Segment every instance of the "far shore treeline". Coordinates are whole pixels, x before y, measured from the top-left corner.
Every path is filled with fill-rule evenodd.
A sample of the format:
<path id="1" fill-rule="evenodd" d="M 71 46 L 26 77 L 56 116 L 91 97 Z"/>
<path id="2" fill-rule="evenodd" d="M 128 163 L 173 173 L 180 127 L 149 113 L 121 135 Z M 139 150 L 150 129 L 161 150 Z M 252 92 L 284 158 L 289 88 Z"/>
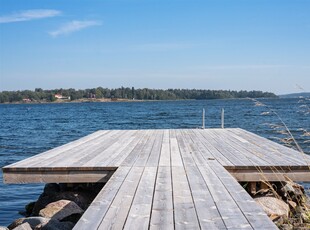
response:
<path id="1" fill-rule="evenodd" d="M 139 89 L 124 87 L 112 89 L 100 87 L 87 89 L 81 89 L 77 90 L 72 88 L 68 89 L 64 89 L 44 90 L 40 88 L 36 88 L 34 91 L 30 90 L 16 91 L 4 91 L 0 92 L 0 103 L 36 102 L 53 102 L 57 100 L 57 97 L 61 96 L 69 101 L 74 101 L 84 99 L 103 99 L 103 98 L 115 100 L 119 99 L 128 100 L 192 100 L 215 99 L 240 98 L 273 98 L 277 97 L 274 93 L 258 91 L 250 91 L 214 90 L 192 89 L 149 89 L 147 88 Z"/>

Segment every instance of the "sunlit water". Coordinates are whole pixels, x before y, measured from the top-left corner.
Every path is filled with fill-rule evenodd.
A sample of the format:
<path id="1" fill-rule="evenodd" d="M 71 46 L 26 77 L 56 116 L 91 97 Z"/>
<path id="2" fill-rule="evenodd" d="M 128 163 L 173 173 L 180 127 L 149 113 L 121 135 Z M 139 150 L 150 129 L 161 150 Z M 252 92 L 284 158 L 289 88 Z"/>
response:
<path id="1" fill-rule="evenodd" d="M 202 101 L 173 101 L 137 102 L 123 103 L 119 102 L 111 103 L 41 104 L 0 105 L 0 167 L 7 165 L 77 139 L 98 130 L 105 129 L 148 129 L 171 128 L 196 128 L 201 126 L 202 107 L 206 109 L 206 127 L 220 127 L 220 114 L 221 108 L 225 108 L 225 127 L 239 127 L 276 141 L 285 136 L 276 133 L 275 129 L 271 127 L 269 123 L 279 124 L 279 119 L 271 113 L 263 113 L 271 111 L 265 106 L 255 106 L 252 100 L 206 100 Z M 308 101 L 300 101 L 296 99 L 263 99 L 259 101 L 274 109 L 287 125 L 305 152 L 310 154 L 310 143 L 305 143 L 310 137 L 302 136 L 303 132 L 300 128 L 310 131 L 310 115 L 305 113 Z M 14 219 L 21 217 L 18 213 L 28 203 L 37 199 L 43 188 L 43 184 L 3 185 L 1 173 L 0 178 L 0 225 L 8 225 Z M 309 189 L 310 184 L 304 184 Z"/>

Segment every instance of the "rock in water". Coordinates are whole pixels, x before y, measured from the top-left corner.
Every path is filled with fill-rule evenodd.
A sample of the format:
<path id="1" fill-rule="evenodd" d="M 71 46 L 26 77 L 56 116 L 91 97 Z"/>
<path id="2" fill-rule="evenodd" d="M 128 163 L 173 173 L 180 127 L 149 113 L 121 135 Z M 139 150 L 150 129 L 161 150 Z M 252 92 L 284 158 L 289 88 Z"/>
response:
<path id="1" fill-rule="evenodd" d="M 32 229 L 29 223 L 26 222 L 22 224 L 13 229 L 14 230 L 32 230 Z"/>
<path id="2" fill-rule="evenodd" d="M 56 193 L 52 195 L 41 194 L 37 202 L 35 203 L 32 214 L 34 216 L 39 215 L 39 211 L 44 208 L 50 203 L 60 200 L 70 200 L 74 202 L 81 208 L 84 210 L 86 210 L 92 200 L 90 195 L 88 193 L 82 192 L 78 192 L 66 191 L 68 192 L 64 192 Z"/>
<path id="3" fill-rule="evenodd" d="M 51 221 L 47 224 L 41 228 L 38 228 L 38 230 L 72 230 L 74 226 L 74 224 L 70 222 L 61 222 L 57 220 L 51 219 Z M 36 228 L 35 230 L 37 230 Z"/>
<path id="4" fill-rule="evenodd" d="M 264 210 L 267 214 L 269 216 L 282 216 L 287 218 L 289 214 L 289 209 L 290 211 L 288 204 L 287 204 L 283 201 L 274 197 L 261 197 L 253 199 L 257 202 L 256 203 L 262 206 Z"/>
<path id="5" fill-rule="evenodd" d="M 50 220 L 49 218 L 39 217 L 29 217 L 27 218 L 21 218 L 16 220 L 11 224 L 7 227 L 10 229 L 13 229 L 20 225 L 24 223 L 30 223 L 28 224 L 32 227 L 30 228 L 34 228 L 38 225 L 42 225 L 43 226 L 49 222 Z"/>
<path id="6" fill-rule="evenodd" d="M 40 210 L 39 215 L 43 217 L 50 218 L 58 220 L 61 220 L 73 214 L 81 214 L 84 212 L 83 211 L 75 202 L 67 200 L 61 200 L 54 202 L 47 205 L 44 209 Z"/>

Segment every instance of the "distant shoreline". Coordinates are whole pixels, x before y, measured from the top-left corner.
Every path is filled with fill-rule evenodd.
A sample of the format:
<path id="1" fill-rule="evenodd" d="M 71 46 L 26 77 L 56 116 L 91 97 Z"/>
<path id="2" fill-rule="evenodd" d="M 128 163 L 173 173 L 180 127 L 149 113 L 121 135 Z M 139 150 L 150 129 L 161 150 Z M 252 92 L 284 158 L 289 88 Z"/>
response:
<path id="1" fill-rule="evenodd" d="M 24 104 L 29 104 L 27 105 L 36 104 L 65 104 L 92 103 L 109 103 L 118 102 L 116 103 L 123 102 L 127 102 L 131 103 L 138 102 L 153 102 L 182 101 L 193 101 L 214 100 L 247 100 L 250 98 L 231 98 L 211 99 L 177 99 L 171 100 L 173 99 L 159 100 L 142 100 L 134 99 L 136 100 L 128 99 L 112 99 L 108 98 L 92 99 L 83 99 L 71 100 L 59 99 L 55 101 L 43 101 L 45 100 L 39 101 L 33 101 L 25 102 L 21 101 L 11 102 L 0 103 L 1 106 L 1 104 L 5 105 Z M 256 98 L 259 99 L 286 99 L 284 98 L 274 98 L 267 97 L 263 98 Z M 291 99 L 293 98 L 289 98 L 287 99 Z"/>

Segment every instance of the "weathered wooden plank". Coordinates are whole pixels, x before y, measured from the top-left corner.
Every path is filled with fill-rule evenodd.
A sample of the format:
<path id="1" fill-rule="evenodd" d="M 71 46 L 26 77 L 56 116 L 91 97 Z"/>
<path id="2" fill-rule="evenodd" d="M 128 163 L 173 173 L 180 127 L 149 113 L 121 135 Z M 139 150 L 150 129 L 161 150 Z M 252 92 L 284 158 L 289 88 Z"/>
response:
<path id="1" fill-rule="evenodd" d="M 191 192 L 185 172 L 184 167 L 172 167 L 172 178 L 173 192 L 174 214 L 175 229 L 198 229 L 200 228 L 195 207 L 192 197 Z"/>
<path id="2" fill-rule="evenodd" d="M 159 162 L 159 166 L 170 166 L 171 164 L 171 154 L 170 147 L 169 132 L 170 131 L 166 130 L 164 132 L 162 143 L 161 153 Z"/>
<path id="3" fill-rule="evenodd" d="M 199 141 L 203 146 L 199 146 L 200 150 L 202 153 L 203 154 L 205 153 L 201 151 L 203 148 L 207 150 L 223 165 L 228 166 L 233 166 L 234 164 L 227 159 L 218 149 L 214 147 L 210 141 L 212 138 L 208 136 L 204 130 L 196 129 L 198 130 L 194 130 L 194 132 Z"/>
<path id="4" fill-rule="evenodd" d="M 123 228 L 130 209 L 138 185 L 142 174 L 145 167 L 132 167 L 132 168 L 119 190 L 102 221 L 98 229 L 121 229 Z"/>
<path id="5" fill-rule="evenodd" d="M 154 166 L 152 167 L 156 166 L 156 167 L 158 166 L 161 152 L 161 148 L 163 139 L 163 130 L 157 130 L 156 133 L 156 137 L 155 142 L 154 144 L 148 160 L 146 164 L 147 167 Z"/>
<path id="6" fill-rule="evenodd" d="M 61 146 L 59 146 L 50 150 L 44 152 L 28 158 L 12 164 L 5 167 L 26 167 L 30 164 L 33 165 L 37 162 L 43 162 L 48 159 L 60 154 L 62 155 L 64 152 L 90 142 L 90 141 L 106 134 L 109 131 L 98 131 L 96 132 L 91 134 L 77 140 L 73 141 Z"/>
<path id="7" fill-rule="evenodd" d="M 231 162 L 236 166 L 241 165 L 253 165 L 253 164 L 248 158 L 243 155 L 237 150 L 233 148 L 225 142 L 227 142 L 227 140 L 220 137 L 221 136 L 216 136 L 212 129 L 208 129 L 210 130 L 205 130 L 205 133 L 207 133 L 213 146 L 217 149 Z"/>
<path id="8" fill-rule="evenodd" d="M 171 156 L 171 166 L 183 166 L 183 162 L 181 156 L 181 154 L 179 148 L 178 142 L 175 136 L 174 138 L 170 138 L 170 142 Z"/>
<path id="9" fill-rule="evenodd" d="M 226 227 L 219 212 L 211 194 L 198 168 L 195 166 L 193 167 L 186 167 L 186 170 L 191 191 L 197 214 L 201 229 L 226 229 Z"/>
<path id="10" fill-rule="evenodd" d="M 162 167 L 161 165 L 158 169 L 158 173 L 156 178 L 156 182 L 152 209 L 151 216 L 150 229 L 174 229 L 173 208 L 172 184 L 171 175 L 171 167 Z"/>
<path id="11" fill-rule="evenodd" d="M 310 165 L 310 157 L 307 155 L 299 152 L 290 148 L 286 147 L 274 142 L 267 139 L 259 136 L 255 134 L 242 129 L 229 129 L 229 131 L 244 138 L 249 142 L 257 146 L 263 150 L 270 156 L 270 152 L 274 153 L 279 157 L 281 157 L 289 160 L 296 163 L 298 165 Z"/>
<path id="12" fill-rule="evenodd" d="M 156 175 L 157 173 L 157 167 L 145 167 L 144 171 L 139 184 L 136 192 L 134 198 L 133 202 L 130 208 L 128 216 L 125 224 L 124 229 L 148 229 L 150 222 L 151 211 L 154 191 Z"/>
<path id="13" fill-rule="evenodd" d="M 241 181 L 245 181 L 249 182 L 256 181 L 286 181 L 288 178 L 293 181 L 310 181 L 310 173 L 309 169 L 301 170 L 285 170 L 277 169 L 273 170 L 259 169 L 248 169 L 244 170 L 236 169 L 228 169 L 228 171 L 236 180 Z"/>
<path id="14" fill-rule="evenodd" d="M 239 149 L 244 149 L 244 150 L 250 159 L 251 158 L 254 162 L 254 157 L 256 156 L 266 162 L 265 165 L 296 165 L 296 162 L 289 160 L 289 156 L 285 157 L 278 152 L 271 148 L 267 151 L 262 147 L 263 145 L 264 144 L 259 141 L 255 144 L 252 143 L 248 141 L 244 142 L 236 142 L 237 138 L 236 140 L 237 135 L 236 135 L 228 130 L 227 130 L 229 133 L 229 137 L 226 137 L 233 141 L 233 143 L 239 145 Z M 264 165 L 264 163 L 263 163 L 259 161 L 255 161 L 256 165 Z M 240 133 L 238 136 L 239 140 L 240 138 Z M 232 140 L 235 138 L 235 141 Z"/>
<path id="15" fill-rule="evenodd" d="M 226 189 L 227 190 L 242 212 L 243 214 L 254 229 L 278 229 L 274 224 L 268 217 L 261 207 L 255 203 L 255 202 L 252 198 L 243 188 L 237 181 L 233 179 L 229 173 L 221 167 L 220 163 L 213 161 L 208 163 Z"/>
<path id="16" fill-rule="evenodd" d="M 245 145 L 249 144 L 245 141 L 240 142 L 240 138 L 238 139 L 233 139 L 231 136 L 230 132 L 229 132 L 225 129 L 215 129 L 211 131 L 217 136 L 217 139 L 223 143 L 225 143 L 225 148 L 229 147 L 228 151 L 232 149 L 235 155 L 235 158 L 237 158 L 244 162 L 243 166 L 244 165 L 250 166 L 255 165 L 271 165 L 271 161 L 266 159 L 267 158 L 263 159 L 261 153 L 256 151 L 252 151 L 248 148 L 244 148 L 244 144 Z"/>
<path id="17" fill-rule="evenodd" d="M 115 150 L 115 146 L 119 146 L 121 141 L 125 138 L 129 136 L 133 131 L 129 130 L 130 131 L 122 131 L 116 130 L 118 131 L 112 131 L 111 134 L 103 139 L 99 139 L 96 143 L 94 143 L 90 146 L 82 149 L 78 149 L 74 152 L 71 153 L 71 157 L 70 162 L 68 162 L 61 158 L 57 159 L 56 158 L 52 160 L 53 164 L 58 166 L 71 165 L 76 165 L 87 166 L 94 165 L 94 162 L 97 162 L 96 158 L 102 158 L 109 154 L 113 155 L 113 150 Z M 90 162 L 89 164 L 87 163 Z"/>
<path id="18" fill-rule="evenodd" d="M 136 150 L 140 144 L 138 143 L 142 143 L 147 135 L 147 132 L 145 131 L 140 131 L 139 129 L 139 131 L 135 136 L 134 140 L 125 148 L 117 155 L 112 159 L 113 158 L 108 159 L 105 163 L 105 165 L 110 166 L 112 165 L 117 167 L 121 165 L 126 158 L 131 154 L 133 154 L 133 151 L 137 151 Z"/>
<path id="19" fill-rule="evenodd" d="M 215 203 L 220 214 L 224 222 L 227 229 L 252 229 L 252 228 L 248 221 L 245 217 L 243 213 L 240 209 L 227 190 L 215 173 L 215 172 L 208 167 L 197 165 L 207 185 Z M 226 170 L 221 166 L 219 165 L 219 170 Z"/>
<path id="20" fill-rule="evenodd" d="M 134 164 L 134 166 L 145 166 L 147 162 L 152 151 L 153 146 L 156 140 L 156 136 L 158 139 L 158 137 L 155 130 L 152 130 L 154 131 L 150 134 L 150 138 L 149 138 L 147 143 L 144 145 L 143 149 L 138 156 Z"/>
<path id="21" fill-rule="evenodd" d="M 76 170 L 72 170 L 64 171 L 65 170 L 57 171 L 52 170 L 50 171 L 41 172 L 39 171 L 13 172 L 8 172 L 3 174 L 4 183 L 16 184 L 31 183 L 88 183 L 107 182 L 110 177 L 114 171 L 91 170 L 91 171 L 80 170 L 74 171 Z"/>
<path id="22" fill-rule="evenodd" d="M 155 132 L 152 130 L 148 130 L 144 132 L 146 132 L 146 136 L 135 146 L 134 150 L 130 152 L 130 153 L 124 160 L 121 164 L 121 166 L 130 166 L 134 165 L 134 164 L 141 154 L 145 154 L 143 152 L 145 147 L 149 142 L 150 137 L 151 139 L 151 134 Z"/>
<path id="23" fill-rule="evenodd" d="M 92 203 L 74 227 L 74 230 L 93 229 L 97 229 L 110 207 L 110 206 L 128 174 L 131 168 L 129 167 L 120 167 L 109 180 L 107 183 L 99 193 Z"/>
<path id="24" fill-rule="evenodd" d="M 181 132 L 181 130 L 177 130 L 176 133 L 176 135 L 179 147 L 180 153 L 181 154 L 184 166 L 195 166 L 195 163 L 191 153 L 187 146 L 183 136 Z"/>
<path id="25" fill-rule="evenodd" d="M 137 132 L 136 130 L 129 130 L 126 134 L 126 135 L 118 137 L 114 140 L 110 146 L 101 152 L 98 153 L 93 155 L 88 158 L 84 158 L 83 161 L 84 161 L 83 165 L 87 166 L 88 165 L 100 166 L 104 166 L 108 160 L 113 159 L 125 149 L 128 149 L 128 145 L 133 141 L 135 136 Z"/>

